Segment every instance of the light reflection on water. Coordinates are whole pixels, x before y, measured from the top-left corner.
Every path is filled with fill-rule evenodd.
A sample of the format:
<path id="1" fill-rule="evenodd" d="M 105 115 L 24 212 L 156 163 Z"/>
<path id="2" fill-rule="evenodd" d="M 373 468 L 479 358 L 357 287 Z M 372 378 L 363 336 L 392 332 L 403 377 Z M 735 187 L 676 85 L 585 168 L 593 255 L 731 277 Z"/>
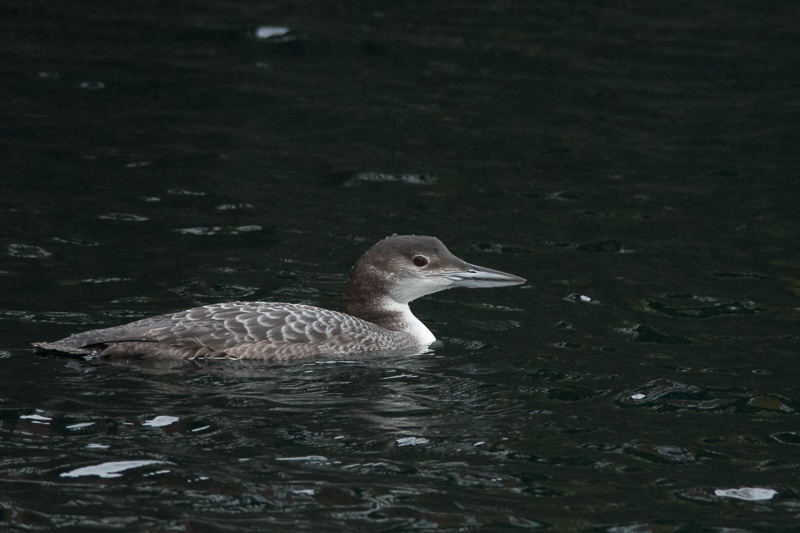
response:
<path id="1" fill-rule="evenodd" d="M 33 1 L 2 8 L 0 40 L 4 51 L 3 188 L 0 207 L 0 526 L 25 529 L 316 531 L 548 527 L 556 530 L 663 531 L 796 529 L 800 509 L 797 368 L 798 119 L 796 11 L 743 2 L 663 4 L 535 2 L 494 4 L 422 2 L 370 5 L 204 2 L 192 10 Z M 524 276 L 530 282 L 514 290 L 445 292 L 415 303 L 414 310 L 444 342 L 428 353 L 269 365 L 237 362 L 134 361 L 113 363 L 33 354 L 28 343 L 227 299 L 283 300 L 339 309 L 349 267 L 372 242 L 393 232 L 435 234 L 466 260 Z"/>
<path id="2" fill-rule="evenodd" d="M 57 502 L 101 497 L 105 501 L 152 508 L 154 492 L 189 491 L 181 498 L 193 508 L 224 514 L 258 513 L 277 508 L 302 509 L 309 505 L 355 513 L 351 518 L 368 519 L 362 514 L 382 510 L 391 518 L 418 513 L 396 502 L 439 493 L 419 484 L 419 480 L 448 479 L 455 466 L 457 486 L 518 485 L 512 476 L 475 470 L 451 455 L 476 455 L 504 441 L 501 435 L 470 436 L 471 428 L 462 426 L 454 436 L 448 422 L 440 420 L 444 406 L 458 403 L 460 411 L 470 411 L 468 398 L 479 404 L 481 393 L 476 382 L 432 373 L 442 361 L 432 354 L 371 361 L 330 361 L 278 367 L 226 362 L 207 363 L 160 361 L 134 365 L 56 361 L 65 368 L 58 382 L 70 410 L 57 406 L 44 407 L 39 414 L 3 420 L 4 436 L 35 442 L 31 447 L 54 455 L 36 467 L 37 460 L 25 459 L 25 480 L 39 484 L 56 474 L 62 478 L 86 478 L 90 486 L 58 484 Z M 123 486 L 96 484 L 91 477 L 121 478 L 138 488 L 137 495 L 129 495 Z M 20 473 L 13 461 L 5 461 L 6 481 L 19 480 Z M 452 513 L 441 513 L 440 520 L 462 520 Z M 67 463 L 61 456 L 65 450 L 73 450 Z M 148 448 L 145 458 L 128 459 Z M 401 477 L 399 485 L 385 476 Z M 351 482 L 335 481 L 344 474 Z"/>
<path id="3" fill-rule="evenodd" d="M 729 440 L 724 421 L 706 417 L 701 432 L 684 425 L 684 434 L 695 434 L 687 445 L 668 428 L 689 413 L 718 412 L 762 417 L 793 413 L 795 401 L 777 396 L 756 397 L 748 390 L 716 390 L 680 382 L 656 381 L 613 395 L 625 378 L 592 374 L 547 374 L 530 364 L 476 356 L 445 346 L 431 353 L 267 366 L 245 362 L 156 361 L 119 363 L 43 358 L 33 359 L 54 382 L 33 387 L 56 387 L 59 397 L 32 394 L 40 400 L 6 402 L 1 428 L 6 456 L 1 473 L 4 484 L 32 484 L 58 508 L 84 507 L 100 501 L 113 508 L 148 509 L 147 518 L 104 511 L 90 518 L 67 513 L 39 517 L 51 526 L 126 521 L 139 527 L 185 521 L 244 520 L 242 527 L 256 529 L 262 520 L 313 524 L 318 520 L 386 527 L 424 522 L 454 528 L 472 523 L 544 525 L 543 516 L 564 504 L 579 505 L 599 482 L 609 498 L 631 497 L 617 482 L 628 484 L 643 477 L 658 481 L 648 492 L 677 491 L 679 499 L 722 503 L 732 486 L 717 486 L 702 473 L 673 469 L 695 464 L 706 470 L 717 464 L 731 469 L 731 452 L 748 443 Z M 633 432 L 621 430 L 632 409 L 644 409 Z M 758 476 L 757 494 L 787 489 L 770 485 L 770 475 Z M 37 509 L 37 500 L 15 499 L 14 509 Z M 21 355 L 14 358 L 17 373 L 30 374 Z M 191 508 L 191 519 L 173 508 Z M 593 511 L 599 516 L 613 512 L 600 507 Z M 763 466 L 767 473 L 782 466 Z M 12 452 L 23 444 L 26 453 Z M 578 489 L 572 478 L 584 480 Z"/>

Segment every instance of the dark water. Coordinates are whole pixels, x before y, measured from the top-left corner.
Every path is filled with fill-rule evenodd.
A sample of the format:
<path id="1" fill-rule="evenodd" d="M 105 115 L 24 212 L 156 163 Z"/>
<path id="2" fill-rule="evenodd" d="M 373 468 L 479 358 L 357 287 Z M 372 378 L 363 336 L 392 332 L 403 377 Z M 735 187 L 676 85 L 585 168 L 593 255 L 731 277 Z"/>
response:
<path id="1" fill-rule="evenodd" d="M 0 5 L 0 173 L 4 189 L 0 202 L 0 525 L 20 530 L 305 531 L 520 528 L 584 531 L 770 531 L 800 529 L 800 372 L 798 368 L 800 189 L 800 9 L 792 2 L 194 2 L 9 2 Z M 371 243 L 394 232 L 437 235 L 467 261 L 525 276 L 530 282 L 521 288 L 441 293 L 415 303 L 415 311 L 445 343 L 429 353 L 283 365 L 163 362 L 116 364 L 35 354 L 28 344 L 191 306 L 235 299 L 289 300 L 339 309 L 348 268 Z"/>

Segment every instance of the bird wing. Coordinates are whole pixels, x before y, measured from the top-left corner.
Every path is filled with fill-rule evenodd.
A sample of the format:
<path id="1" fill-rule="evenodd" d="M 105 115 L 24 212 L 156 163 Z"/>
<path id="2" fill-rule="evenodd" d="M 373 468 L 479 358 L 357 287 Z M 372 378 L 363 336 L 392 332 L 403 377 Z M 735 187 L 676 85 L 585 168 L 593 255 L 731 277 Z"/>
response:
<path id="1" fill-rule="evenodd" d="M 369 331 L 382 329 L 374 325 L 346 314 L 301 304 L 265 302 L 229 302 L 208 305 L 176 313 L 151 317 L 120 326 L 83 332 L 52 343 L 37 343 L 41 347 L 75 353 L 92 353 L 88 347 L 112 343 L 157 343 L 182 347 L 189 350 L 200 349 L 204 351 L 221 352 L 243 345 L 268 342 L 284 345 L 301 343 L 320 344 L 334 337 L 346 342 L 350 337 L 355 340 Z"/>
<path id="2" fill-rule="evenodd" d="M 321 343 L 337 335 L 342 335 L 342 325 L 358 320 L 348 315 L 307 305 L 265 302 L 232 302 L 205 306 L 173 314 L 166 324 L 149 324 L 148 335 L 158 342 L 170 344 L 176 342 L 194 342 L 213 349 L 221 351 L 238 345 L 256 343 L 264 341 L 288 343 Z"/>

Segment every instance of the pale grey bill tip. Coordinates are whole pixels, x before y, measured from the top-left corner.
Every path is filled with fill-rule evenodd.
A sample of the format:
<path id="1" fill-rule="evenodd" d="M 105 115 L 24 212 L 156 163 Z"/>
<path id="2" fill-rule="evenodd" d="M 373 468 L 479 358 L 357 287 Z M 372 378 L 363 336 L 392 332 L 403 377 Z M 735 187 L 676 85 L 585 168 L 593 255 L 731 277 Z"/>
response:
<path id="1" fill-rule="evenodd" d="M 515 275 L 484 267 L 468 264 L 468 269 L 463 271 L 447 273 L 442 276 L 454 282 L 454 285 L 458 287 L 477 288 L 486 288 L 493 287 L 517 285 L 525 283 L 526 279 Z"/>

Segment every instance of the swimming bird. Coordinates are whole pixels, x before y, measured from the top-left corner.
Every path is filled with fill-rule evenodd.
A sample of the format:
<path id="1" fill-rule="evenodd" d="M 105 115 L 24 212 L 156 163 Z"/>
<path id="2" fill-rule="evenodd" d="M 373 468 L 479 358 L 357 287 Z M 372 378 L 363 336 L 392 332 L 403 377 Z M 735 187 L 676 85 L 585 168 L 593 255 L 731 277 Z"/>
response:
<path id="1" fill-rule="evenodd" d="M 427 346 L 436 340 L 428 328 L 412 314 L 408 304 L 419 297 L 454 287 L 480 288 L 523 284 L 527 280 L 514 275 L 470 264 L 453 255 L 438 238 L 426 236 L 392 235 L 372 246 L 356 263 L 350 273 L 346 291 L 347 313 L 301 304 L 270 302 L 235 302 L 211 304 L 175 313 L 147 318 L 123 325 L 78 333 L 57 341 L 34 343 L 38 347 L 67 353 L 105 357 L 127 357 L 142 356 L 191 359 L 204 358 L 288 360 L 319 355 L 343 355 L 363 352 L 397 350 Z"/>

